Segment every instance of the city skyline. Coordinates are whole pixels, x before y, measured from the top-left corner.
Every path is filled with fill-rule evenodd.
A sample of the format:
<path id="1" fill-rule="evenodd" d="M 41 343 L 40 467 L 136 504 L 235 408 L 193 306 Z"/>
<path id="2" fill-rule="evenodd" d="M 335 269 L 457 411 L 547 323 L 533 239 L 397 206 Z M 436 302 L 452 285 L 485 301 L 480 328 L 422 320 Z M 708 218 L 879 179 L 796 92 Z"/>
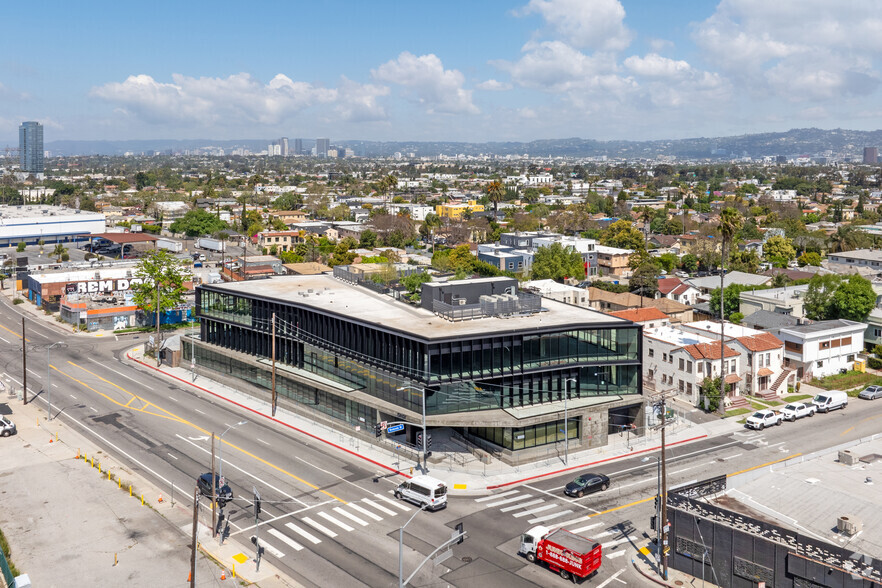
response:
<path id="1" fill-rule="evenodd" d="M 520 141 L 567 137 L 639 140 L 738 135 L 809 127 L 872 130 L 882 128 L 882 109 L 878 108 L 882 22 L 870 3 L 851 1 L 832 3 L 813 0 L 770 3 L 747 0 L 646 2 L 634 0 L 502 0 L 477 3 L 451 2 L 438 9 L 418 3 L 383 2 L 367 4 L 338 1 L 308 4 L 268 4 L 250 12 L 231 2 L 174 4 L 160 1 L 155 11 L 97 1 L 88 13 L 58 1 L 39 4 L 40 42 L 20 28 L 8 31 L 9 45 L 30 49 L 0 62 L 0 141 L 13 145 L 21 121 L 40 121 L 49 140 L 196 139 L 243 139 L 281 137 L 433 141 Z M 11 19 L 32 20 L 33 6 L 11 4 Z"/>

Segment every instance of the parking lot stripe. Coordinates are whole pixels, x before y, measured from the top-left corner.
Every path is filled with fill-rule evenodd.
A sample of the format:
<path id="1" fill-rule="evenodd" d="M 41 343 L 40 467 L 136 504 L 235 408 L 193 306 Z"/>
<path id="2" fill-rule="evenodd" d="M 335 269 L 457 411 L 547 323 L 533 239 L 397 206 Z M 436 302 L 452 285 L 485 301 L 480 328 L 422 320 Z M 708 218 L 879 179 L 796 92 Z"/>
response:
<path id="1" fill-rule="evenodd" d="M 345 523 L 338 520 L 324 512 L 319 512 L 318 515 L 348 532 L 354 531 L 354 528 Z"/>
<path id="2" fill-rule="evenodd" d="M 303 547 L 292 539 L 276 529 L 270 528 L 268 532 L 277 538 L 297 551 L 303 550 Z"/>
<path id="3" fill-rule="evenodd" d="M 362 519 L 344 510 L 340 507 L 336 507 L 332 509 L 341 515 L 346 517 L 353 521 L 362 526 L 366 526 L 369 524 Z"/>
<path id="4" fill-rule="evenodd" d="M 292 523 L 287 523 L 286 527 L 290 529 L 304 538 L 314 544 L 318 544 L 322 541 L 310 533 L 298 527 Z"/>
<path id="5" fill-rule="evenodd" d="M 302 520 L 306 523 L 328 536 L 332 538 L 336 537 L 337 533 L 331 530 L 310 518 L 305 516 Z"/>
<path id="6" fill-rule="evenodd" d="M 513 490 L 501 493 L 476 499 L 475 498 L 475 502 L 480 503 L 508 496 L 519 493 L 519 490 Z"/>
<path id="7" fill-rule="evenodd" d="M 365 509 L 354 503 L 350 503 L 348 506 L 357 511 L 371 518 L 376 521 L 382 521 L 383 519 L 375 514 Z"/>
<path id="8" fill-rule="evenodd" d="M 532 501 L 511 506 L 499 509 L 501 513 L 502 512 L 507 512 L 535 505 L 541 504 L 545 502 L 543 499 L 537 499 Z"/>

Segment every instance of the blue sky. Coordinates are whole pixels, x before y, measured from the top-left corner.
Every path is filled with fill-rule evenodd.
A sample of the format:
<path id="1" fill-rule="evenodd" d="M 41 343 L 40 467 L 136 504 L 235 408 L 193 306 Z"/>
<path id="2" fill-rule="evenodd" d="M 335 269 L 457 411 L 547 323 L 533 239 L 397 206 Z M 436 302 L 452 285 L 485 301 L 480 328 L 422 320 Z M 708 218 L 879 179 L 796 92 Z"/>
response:
<path id="1" fill-rule="evenodd" d="M 573 137 L 634 140 L 747 134 L 800 127 L 882 129 L 879 57 L 882 53 L 882 14 L 876 2 L 864 0 L 545 0 L 349 1 L 205 2 L 189 1 L 141 3 L 92 1 L 80 3 L 33 0 L 5 5 L 4 21 L 19 24 L 3 28 L 0 68 L 0 141 L 16 144 L 18 124 L 24 120 L 42 120 L 46 139 L 246 139 L 329 136 L 333 139 L 499 141 Z"/>

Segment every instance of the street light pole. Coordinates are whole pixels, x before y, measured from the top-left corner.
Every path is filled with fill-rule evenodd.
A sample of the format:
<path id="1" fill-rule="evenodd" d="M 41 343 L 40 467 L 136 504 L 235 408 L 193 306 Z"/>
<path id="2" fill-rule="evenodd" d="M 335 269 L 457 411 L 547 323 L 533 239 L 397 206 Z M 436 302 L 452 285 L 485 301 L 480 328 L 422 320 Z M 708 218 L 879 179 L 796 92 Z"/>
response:
<path id="1" fill-rule="evenodd" d="M 223 438 L 226 433 L 233 428 L 247 424 L 246 419 L 241 421 L 227 427 L 227 428 L 219 437 L 218 455 L 219 463 L 219 470 L 218 477 L 223 480 L 222 469 L 223 463 L 222 454 Z"/>
<path id="2" fill-rule="evenodd" d="M 406 527 L 421 511 L 425 509 L 425 505 L 422 505 L 399 530 L 399 557 L 398 584 L 399 588 L 404 588 L 403 575 L 403 532 Z"/>
<path id="3" fill-rule="evenodd" d="M 569 386 L 569 382 L 573 382 L 579 384 L 575 378 L 569 378 L 565 380 L 564 417 L 565 452 L 565 465 L 568 465 L 568 441 L 569 437 L 568 432 L 568 408 Z"/>
<path id="4" fill-rule="evenodd" d="M 656 545 L 657 547 L 656 552 L 657 566 L 660 566 L 660 561 L 662 546 L 660 536 L 660 523 L 661 525 L 660 514 L 661 488 L 661 461 L 659 457 L 655 456 L 647 456 L 642 459 L 643 463 L 651 459 L 655 459 L 657 462 L 657 492 L 655 504 L 656 508 Z"/>
<path id="5" fill-rule="evenodd" d="M 48 404 L 47 409 L 47 419 L 51 421 L 51 377 L 50 354 L 50 350 L 57 345 L 63 344 L 61 342 L 56 342 L 47 347 L 47 375 L 46 384 L 47 400 Z"/>

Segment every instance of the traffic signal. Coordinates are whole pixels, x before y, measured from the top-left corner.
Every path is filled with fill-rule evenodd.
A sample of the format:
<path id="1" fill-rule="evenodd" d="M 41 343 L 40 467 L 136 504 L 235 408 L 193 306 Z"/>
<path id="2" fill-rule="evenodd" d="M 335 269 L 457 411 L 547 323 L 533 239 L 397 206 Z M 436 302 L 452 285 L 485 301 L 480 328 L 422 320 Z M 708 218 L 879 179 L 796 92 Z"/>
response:
<path id="1" fill-rule="evenodd" d="M 378 438 L 382 436 L 382 430 L 381 425 L 380 423 L 376 423 L 374 429 L 375 427 L 375 436 Z"/>
<path id="2" fill-rule="evenodd" d="M 654 531 L 656 530 L 657 521 L 657 517 L 653 514 L 650 519 L 650 529 Z"/>
<path id="3" fill-rule="evenodd" d="M 656 510 L 656 512 L 659 508 L 659 497 L 657 494 L 654 499 L 654 506 Z"/>
<path id="4" fill-rule="evenodd" d="M 422 448 L 423 434 L 422 432 L 418 432 L 416 436 L 416 443 L 419 448 Z"/>
<path id="5" fill-rule="evenodd" d="M 255 517 L 257 517 L 261 512 L 261 500 L 258 496 L 254 501 L 254 505 Z"/>
<path id="6" fill-rule="evenodd" d="M 455 527 L 455 531 L 460 534 L 456 544 L 462 544 L 464 539 L 463 530 L 463 523 L 461 522 L 457 523 Z"/>
<path id="7" fill-rule="evenodd" d="M 427 448 L 430 448 L 432 445 L 432 436 L 429 434 L 427 434 L 426 445 L 427 443 Z"/>

